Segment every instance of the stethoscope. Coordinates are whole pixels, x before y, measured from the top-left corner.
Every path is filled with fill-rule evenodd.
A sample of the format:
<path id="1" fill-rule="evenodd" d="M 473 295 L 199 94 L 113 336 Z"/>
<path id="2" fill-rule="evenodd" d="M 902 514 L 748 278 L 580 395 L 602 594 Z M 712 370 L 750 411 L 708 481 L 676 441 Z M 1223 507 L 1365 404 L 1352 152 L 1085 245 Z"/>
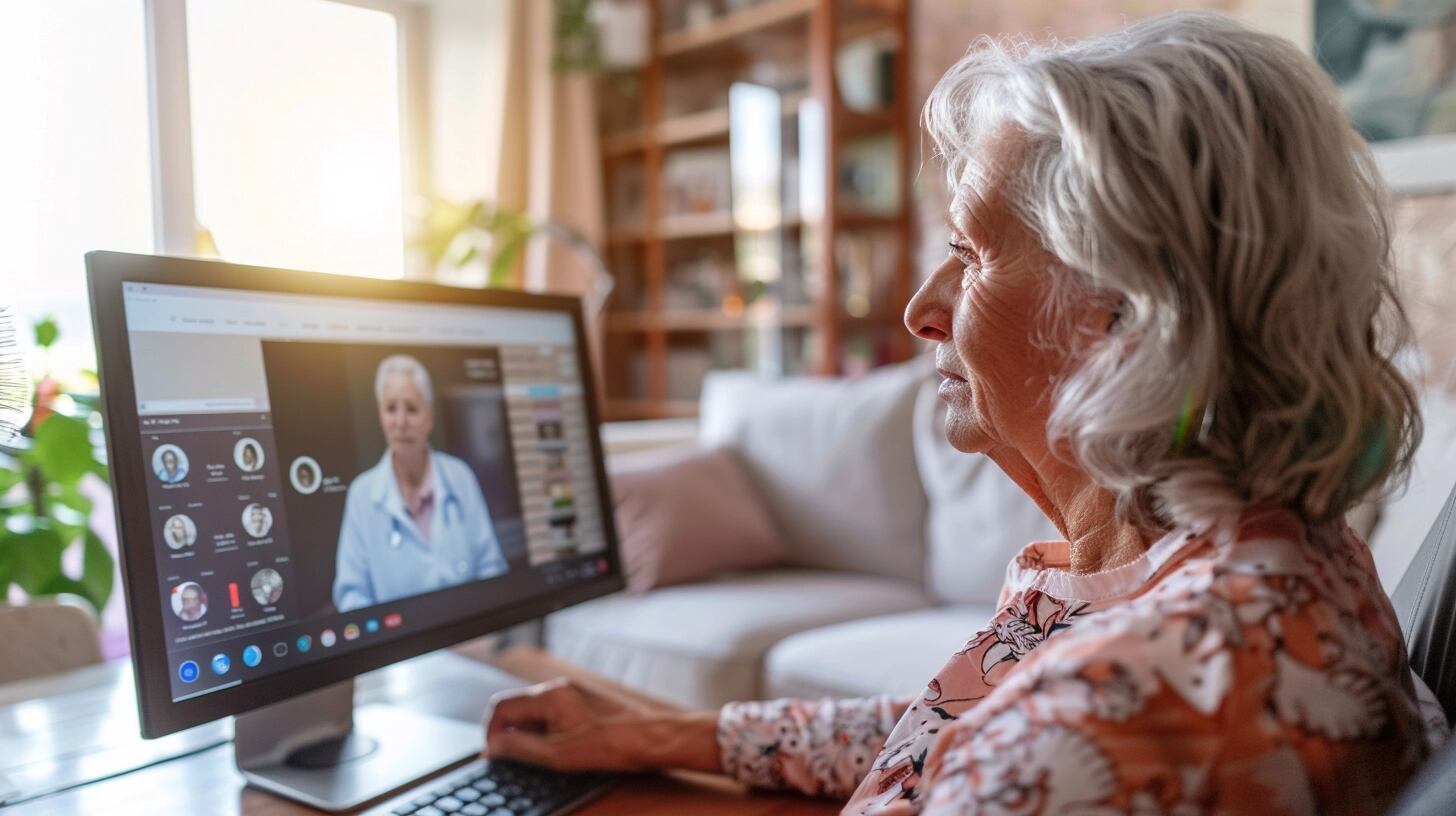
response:
<path id="1" fill-rule="evenodd" d="M 442 510 L 442 520 L 447 526 L 453 523 L 463 523 L 463 511 L 459 499 L 452 492 L 446 496 Z M 389 539 L 389 547 L 396 550 L 402 547 L 404 542 L 403 521 L 396 516 L 391 515 L 391 533 Z M 454 514 L 453 521 L 450 514 L 453 508 Z"/>

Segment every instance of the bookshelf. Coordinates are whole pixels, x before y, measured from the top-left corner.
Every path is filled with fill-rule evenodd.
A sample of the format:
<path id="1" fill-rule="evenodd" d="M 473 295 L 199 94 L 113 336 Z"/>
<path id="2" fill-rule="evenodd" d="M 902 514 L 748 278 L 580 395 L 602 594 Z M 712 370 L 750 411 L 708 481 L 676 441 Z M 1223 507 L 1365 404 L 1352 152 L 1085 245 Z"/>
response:
<path id="1" fill-rule="evenodd" d="M 607 258 L 618 284 L 602 322 L 607 419 L 614 420 L 694 417 L 701 378 L 712 368 L 744 368 L 783 373 L 853 374 L 909 356 L 914 346 L 900 323 L 900 310 L 909 297 L 911 233 L 909 164 L 914 128 L 908 98 L 908 0 L 649 0 L 651 53 L 644 68 L 600 75 L 602 167 L 607 190 Z"/>

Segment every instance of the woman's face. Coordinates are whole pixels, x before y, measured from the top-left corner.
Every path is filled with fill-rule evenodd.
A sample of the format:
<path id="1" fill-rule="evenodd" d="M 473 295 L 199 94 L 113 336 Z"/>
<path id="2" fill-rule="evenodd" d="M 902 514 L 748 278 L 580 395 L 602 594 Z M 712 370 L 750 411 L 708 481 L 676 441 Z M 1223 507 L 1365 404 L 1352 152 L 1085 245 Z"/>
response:
<path id="1" fill-rule="evenodd" d="M 177 472 L 179 465 L 179 461 L 177 455 L 171 450 L 163 451 L 162 458 L 162 463 L 164 468 L 169 474 Z"/>
<path id="2" fill-rule="evenodd" d="M 1006 453 L 1008 448 L 1029 462 L 1039 461 L 1046 448 L 1046 424 L 1053 386 L 1074 356 L 1078 345 L 1089 341 L 1088 327 L 1106 327 L 1111 311 L 1086 301 L 1071 306 L 1076 314 L 1051 315 L 1046 307 L 1058 262 L 1012 212 L 999 189 L 1003 173 L 972 166 L 963 178 L 950 211 L 950 243 L 947 260 L 934 270 L 910 302 L 906 312 L 906 326 L 917 336 L 937 342 L 936 364 L 944 379 L 939 394 L 948 404 L 946 435 L 954 447 L 965 452 Z M 1013 147 L 1004 139 L 985 152 L 992 162 Z"/>
<path id="3" fill-rule="evenodd" d="M 257 464 L 257 455 L 254 448 L 251 446 L 246 446 L 243 451 L 243 460 L 245 465 L 251 468 Z"/>
<path id="4" fill-rule="evenodd" d="M 423 453 L 426 449 L 433 422 L 432 411 L 412 377 L 402 372 L 392 372 L 385 378 L 379 404 L 381 426 L 387 443 L 392 453 L 397 456 L 414 456 Z"/>

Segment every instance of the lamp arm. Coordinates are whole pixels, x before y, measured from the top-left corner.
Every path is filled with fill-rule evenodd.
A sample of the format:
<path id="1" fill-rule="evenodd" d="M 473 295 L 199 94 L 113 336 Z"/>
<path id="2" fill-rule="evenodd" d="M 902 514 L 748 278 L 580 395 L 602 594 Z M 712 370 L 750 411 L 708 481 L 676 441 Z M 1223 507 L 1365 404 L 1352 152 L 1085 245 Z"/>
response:
<path id="1" fill-rule="evenodd" d="M 548 219 L 537 223 L 531 237 L 539 235 L 551 239 L 556 239 L 586 259 L 593 273 L 591 287 L 587 294 L 588 305 L 594 315 L 600 315 L 615 285 L 615 280 L 602 257 L 593 244 L 581 233 L 576 229 Z"/>

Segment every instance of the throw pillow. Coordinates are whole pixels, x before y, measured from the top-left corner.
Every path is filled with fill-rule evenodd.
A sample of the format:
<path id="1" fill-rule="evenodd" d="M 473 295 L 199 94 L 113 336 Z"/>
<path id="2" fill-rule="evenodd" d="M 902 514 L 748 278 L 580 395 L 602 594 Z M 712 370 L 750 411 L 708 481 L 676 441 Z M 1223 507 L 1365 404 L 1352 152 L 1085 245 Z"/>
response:
<path id="1" fill-rule="evenodd" d="M 771 522 L 738 457 L 726 448 L 686 453 L 650 451 L 614 458 L 611 464 L 611 481 L 622 561 L 628 593 L 640 593 L 656 587 L 699 580 L 721 572 L 774 566 L 784 560 L 783 539 Z"/>
<path id="2" fill-rule="evenodd" d="M 932 367 L 924 356 L 905 363 L 885 367 L 853 379 L 814 377 L 765 378 L 749 372 L 712 371 L 705 380 L 701 404 L 700 441 L 704 447 L 730 446 L 738 453 L 777 527 L 784 532 L 788 563 L 799 566 L 870 573 L 920 582 L 923 578 L 926 499 L 917 476 L 911 429 L 912 408 L 917 388 Z"/>

